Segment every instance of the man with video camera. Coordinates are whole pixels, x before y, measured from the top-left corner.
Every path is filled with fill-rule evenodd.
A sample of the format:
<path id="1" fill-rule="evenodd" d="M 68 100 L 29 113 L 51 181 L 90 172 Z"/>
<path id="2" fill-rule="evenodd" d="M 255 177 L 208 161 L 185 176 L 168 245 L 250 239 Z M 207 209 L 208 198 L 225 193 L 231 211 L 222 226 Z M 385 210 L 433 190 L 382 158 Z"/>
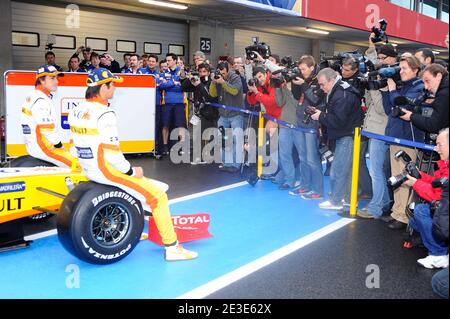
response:
<path id="1" fill-rule="evenodd" d="M 423 199 L 430 203 L 419 204 L 414 207 L 414 216 L 409 220 L 409 224 L 412 228 L 420 233 L 423 242 L 428 251 L 429 255 L 425 258 L 416 261 L 426 268 L 443 268 L 448 267 L 449 262 L 448 251 L 448 245 L 441 239 L 433 235 L 432 229 L 433 221 L 433 211 L 435 204 L 432 202 L 441 200 L 441 194 L 442 190 L 440 187 L 434 188 L 432 184 L 434 180 L 449 176 L 449 129 L 447 128 L 440 132 L 437 139 L 436 151 L 440 156 L 440 160 L 436 163 L 439 169 L 431 176 L 421 171 L 419 180 L 407 174 L 408 180 L 403 184 L 413 188 L 416 193 Z"/>
<path id="2" fill-rule="evenodd" d="M 317 77 L 319 86 L 327 94 L 326 99 L 325 111 L 318 110 L 310 117 L 327 127 L 329 138 L 336 141 L 335 156 L 331 168 L 330 181 L 331 179 L 331 196 L 329 200 L 319 204 L 319 208 L 326 209 L 339 210 L 343 209 L 344 203 L 349 203 L 350 196 L 351 176 L 351 167 L 352 161 L 350 155 L 353 150 L 353 137 L 355 128 L 360 126 L 361 118 L 361 103 L 358 90 L 342 80 L 339 74 L 331 68 L 325 68 L 318 73 Z"/>
<path id="3" fill-rule="evenodd" d="M 406 109 L 402 108 L 402 110 L 405 114 L 399 118 L 410 122 L 416 127 L 428 133 L 437 133 L 442 129 L 449 126 L 449 96 L 448 71 L 442 66 L 438 64 L 431 64 L 423 70 L 421 75 L 424 83 L 425 89 L 432 93 L 434 96 L 434 100 L 430 106 L 433 110 L 430 116 L 425 116 L 421 114 L 415 113 Z"/>
<path id="4" fill-rule="evenodd" d="M 396 105 L 396 98 L 403 96 L 412 99 L 418 98 L 423 91 L 424 87 L 423 82 L 418 76 L 421 66 L 420 61 L 412 55 L 409 54 L 402 57 L 400 63 L 401 88 L 397 88 L 397 84 L 392 78 L 388 78 L 387 82 L 388 84 L 387 91 L 383 91 L 383 102 L 386 114 L 388 114 L 388 121 L 385 132 L 385 135 L 396 138 L 423 143 L 424 139 L 424 132 L 415 127 L 410 123 L 400 119 L 401 113 L 398 105 Z M 410 195 L 408 187 L 400 186 L 394 190 L 394 201 L 388 227 L 394 230 L 400 230 L 405 228 L 408 222 L 408 218 L 406 212 Z M 390 145 L 390 149 L 391 175 L 397 175 L 403 171 L 403 164 L 395 158 L 394 154 L 401 150 L 405 151 L 414 161 L 418 158 L 415 150 L 407 147 L 395 145 Z"/>
<path id="5" fill-rule="evenodd" d="M 214 98 L 218 98 L 218 102 L 223 105 L 244 108 L 243 88 L 241 79 L 239 75 L 231 71 L 229 64 L 225 61 L 221 61 L 218 65 L 216 71 L 213 76 L 210 86 L 210 95 Z M 240 112 L 220 108 L 219 111 L 220 116 L 218 122 L 218 128 L 222 127 L 225 129 L 232 128 L 235 133 L 233 137 L 232 149 L 225 147 L 225 151 L 222 155 L 223 163 L 220 167 L 223 171 L 234 173 L 238 172 L 241 163 L 243 163 L 243 151 L 236 149 L 236 146 L 243 145 L 243 134 L 239 134 L 238 129 L 243 130 L 243 118 Z M 231 162 L 227 161 L 228 158 Z"/>

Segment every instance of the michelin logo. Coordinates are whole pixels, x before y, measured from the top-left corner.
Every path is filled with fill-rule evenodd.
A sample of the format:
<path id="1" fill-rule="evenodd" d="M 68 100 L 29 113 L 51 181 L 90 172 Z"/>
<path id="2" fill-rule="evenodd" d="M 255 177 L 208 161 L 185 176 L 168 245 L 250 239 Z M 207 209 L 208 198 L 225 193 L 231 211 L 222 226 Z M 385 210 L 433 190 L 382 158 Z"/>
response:
<path id="1" fill-rule="evenodd" d="M 0 194 L 5 193 L 20 192 L 25 191 L 25 182 L 16 182 L 12 183 L 4 183 L 0 184 Z"/>

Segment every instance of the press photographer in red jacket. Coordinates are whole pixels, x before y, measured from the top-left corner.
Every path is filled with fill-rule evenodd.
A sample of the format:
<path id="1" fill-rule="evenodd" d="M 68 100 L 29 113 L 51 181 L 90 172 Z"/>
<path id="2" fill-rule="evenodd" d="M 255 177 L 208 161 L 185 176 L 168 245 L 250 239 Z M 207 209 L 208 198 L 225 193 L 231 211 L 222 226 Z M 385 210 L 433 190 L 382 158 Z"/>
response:
<path id="1" fill-rule="evenodd" d="M 417 260 L 417 262 L 426 268 L 447 268 L 449 263 L 448 251 L 448 247 L 445 242 L 433 235 L 432 229 L 433 219 L 431 210 L 432 208 L 430 204 L 426 203 L 416 205 L 414 209 L 414 216 L 409 221 L 409 225 L 414 229 L 420 233 L 423 242 L 429 253 L 428 257 Z M 408 180 L 403 184 L 413 187 L 414 190 L 420 197 L 428 202 L 437 201 L 441 199 L 441 188 L 433 188 L 432 182 L 437 179 L 449 176 L 449 129 L 447 128 L 440 132 L 436 141 L 436 152 L 440 155 L 440 159 L 437 163 L 438 167 L 433 176 L 420 172 L 421 178 L 417 179 L 408 175 Z"/>

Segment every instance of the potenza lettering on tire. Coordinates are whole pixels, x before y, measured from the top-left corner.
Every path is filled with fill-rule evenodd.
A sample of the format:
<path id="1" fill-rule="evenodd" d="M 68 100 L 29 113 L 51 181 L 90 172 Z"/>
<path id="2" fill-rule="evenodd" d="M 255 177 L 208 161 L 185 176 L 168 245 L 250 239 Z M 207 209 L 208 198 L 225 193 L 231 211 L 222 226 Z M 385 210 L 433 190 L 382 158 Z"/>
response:
<path id="1" fill-rule="evenodd" d="M 81 237 L 81 242 L 82 240 L 83 245 L 93 257 L 100 259 L 107 260 L 115 259 L 122 256 L 128 252 L 132 247 L 130 243 L 125 249 L 124 249 L 118 253 L 117 253 L 113 255 L 105 255 L 100 253 L 96 251 L 87 244 L 83 237 Z"/>

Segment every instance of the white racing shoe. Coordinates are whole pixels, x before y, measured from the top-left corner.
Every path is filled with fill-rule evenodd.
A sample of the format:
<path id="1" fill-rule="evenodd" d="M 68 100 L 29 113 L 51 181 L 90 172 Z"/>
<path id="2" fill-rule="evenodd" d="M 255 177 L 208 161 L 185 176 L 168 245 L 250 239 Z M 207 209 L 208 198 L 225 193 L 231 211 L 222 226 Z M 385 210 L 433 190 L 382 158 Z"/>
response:
<path id="1" fill-rule="evenodd" d="M 196 252 L 185 249 L 182 245 L 178 244 L 175 245 L 167 247 L 165 247 L 165 260 L 168 261 L 172 261 L 189 260 L 194 259 L 198 257 L 198 253 Z"/>

